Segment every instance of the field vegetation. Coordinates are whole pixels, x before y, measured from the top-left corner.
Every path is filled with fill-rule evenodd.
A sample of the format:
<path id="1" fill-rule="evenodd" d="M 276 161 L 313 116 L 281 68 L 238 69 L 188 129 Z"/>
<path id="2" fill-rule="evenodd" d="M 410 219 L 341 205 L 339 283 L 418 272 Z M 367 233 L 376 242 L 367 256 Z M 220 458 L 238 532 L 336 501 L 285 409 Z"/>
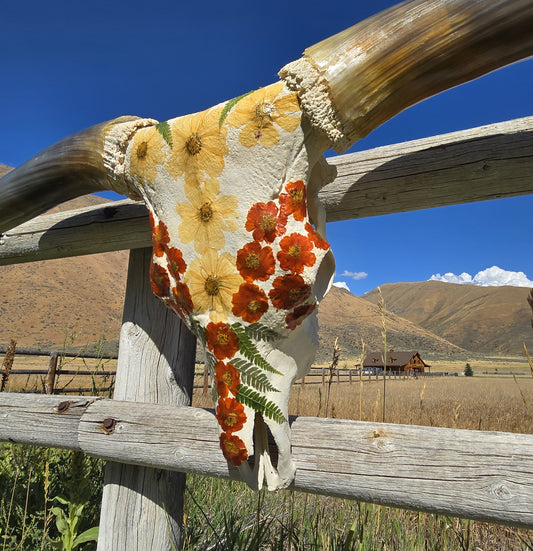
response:
<path id="1" fill-rule="evenodd" d="M 414 550 L 468 550 L 475 551 L 533 549 L 533 531 L 524 530 L 461 519 L 389 508 L 382 506 L 289 491 L 273 493 L 250 491 L 241 483 L 188 475 L 187 484 L 183 550 Z M 332 417 L 381 422 L 384 414 L 386 422 L 473 429 L 533 433 L 533 376 L 522 369 L 519 375 L 510 375 L 516 366 L 496 370 L 472 361 L 474 376 L 397 379 L 388 379 L 386 386 L 386 407 L 383 411 L 383 380 L 351 378 L 353 383 L 332 381 L 326 413 L 328 385 L 319 383 L 320 377 L 315 378 L 315 384 L 296 385 L 292 390 L 290 414 Z M 0 551 L 69 549 L 94 550 L 103 480 L 103 462 L 78 453 L 8 444 L 0 444 Z M 213 408 L 209 392 L 204 394 L 202 370 L 198 369 L 193 406 Z M 457 365 L 457 373 L 465 367 Z"/>

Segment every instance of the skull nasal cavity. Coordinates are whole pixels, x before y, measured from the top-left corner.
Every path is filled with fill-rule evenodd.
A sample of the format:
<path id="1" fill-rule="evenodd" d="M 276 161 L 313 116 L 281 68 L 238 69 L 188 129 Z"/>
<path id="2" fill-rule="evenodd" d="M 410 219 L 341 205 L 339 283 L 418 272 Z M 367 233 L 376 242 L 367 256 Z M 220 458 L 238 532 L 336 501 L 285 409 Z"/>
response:
<path id="1" fill-rule="evenodd" d="M 203 222 L 207 222 L 212 219 L 213 214 L 213 210 L 210 203 L 207 202 L 202 204 L 199 210 L 199 216 L 201 221 Z"/>
<path id="2" fill-rule="evenodd" d="M 194 133 L 186 140 L 186 148 L 189 154 L 193 156 L 198 154 L 202 148 L 202 142 L 201 138 L 198 134 Z"/>
<path id="3" fill-rule="evenodd" d="M 218 294 L 220 290 L 220 283 L 215 276 L 208 276 L 205 280 L 204 287 L 206 294 L 210 296 L 214 296 Z"/>

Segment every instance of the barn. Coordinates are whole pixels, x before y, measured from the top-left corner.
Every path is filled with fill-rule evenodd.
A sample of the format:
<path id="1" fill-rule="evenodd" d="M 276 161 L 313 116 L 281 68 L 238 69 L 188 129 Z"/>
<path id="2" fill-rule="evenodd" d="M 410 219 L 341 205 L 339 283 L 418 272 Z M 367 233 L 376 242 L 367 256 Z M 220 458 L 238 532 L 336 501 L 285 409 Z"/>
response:
<path id="1" fill-rule="evenodd" d="M 391 350 L 387 352 L 386 369 L 388 371 L 419 373 L 423 373 L 426 368 L 432 367 L 424 361 L 418 351 L 397 351 Z M 363 370 L 380 371 L 384 369 L 383 360 L 383 352 L 371 352 L 365 358 L 363 364 Z"/>

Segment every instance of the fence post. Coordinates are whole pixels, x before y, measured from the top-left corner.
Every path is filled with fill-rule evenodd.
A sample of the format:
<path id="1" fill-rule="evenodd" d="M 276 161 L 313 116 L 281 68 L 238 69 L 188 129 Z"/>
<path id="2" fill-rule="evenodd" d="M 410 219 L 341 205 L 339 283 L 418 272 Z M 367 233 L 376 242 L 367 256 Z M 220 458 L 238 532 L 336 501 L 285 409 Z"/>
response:
<path id="1" fill-rule="evenodd" d="M 59 356 L 59 352 L 51 352 L 50 355 L 48 372 L 46 376 L 45 385 L 45 394 L 53 394 L 55 386 L 55 382 L 57 366 Z"/>
<path id="2" fill-rule="evenodd" d="M 172 313 L 152 293 L 149 272 L 152 250 L 147 248 L 131 250 L 128 271 L 128 277 L 122 327 L 121 331 L 114 396 L 118 400 L 158 403 L 169 405 L 190 405 L 192 395 L 196 346 L 196 339 L 176 315 Z M 185 474 L 124 464 L 109 462 L 106 468 L 98 544 L 98 551 L 122 551 L 126 550 L 147 551 L 168 551 L 181 548 Z"/>

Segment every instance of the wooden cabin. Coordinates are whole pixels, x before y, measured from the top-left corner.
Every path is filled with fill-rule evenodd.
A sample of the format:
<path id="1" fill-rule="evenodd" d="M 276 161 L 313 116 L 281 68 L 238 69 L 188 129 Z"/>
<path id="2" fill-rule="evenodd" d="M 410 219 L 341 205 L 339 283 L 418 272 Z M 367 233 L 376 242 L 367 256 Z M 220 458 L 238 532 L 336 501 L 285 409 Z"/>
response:
<path id="1" fill-rule="evenodd" d="M 397 351 L 391 350 L 387 352 L 386 367 L 387 371 L 419 373 L 423 373 L 426 368 L 430 368 L 430 365 L 423 361 L 419 353 L 415 351 Z M 363 371 L 383 371 L 384 367 L 383 362 L 383 352 L 372 352 L 367 355 L 363 363 Z"/>

